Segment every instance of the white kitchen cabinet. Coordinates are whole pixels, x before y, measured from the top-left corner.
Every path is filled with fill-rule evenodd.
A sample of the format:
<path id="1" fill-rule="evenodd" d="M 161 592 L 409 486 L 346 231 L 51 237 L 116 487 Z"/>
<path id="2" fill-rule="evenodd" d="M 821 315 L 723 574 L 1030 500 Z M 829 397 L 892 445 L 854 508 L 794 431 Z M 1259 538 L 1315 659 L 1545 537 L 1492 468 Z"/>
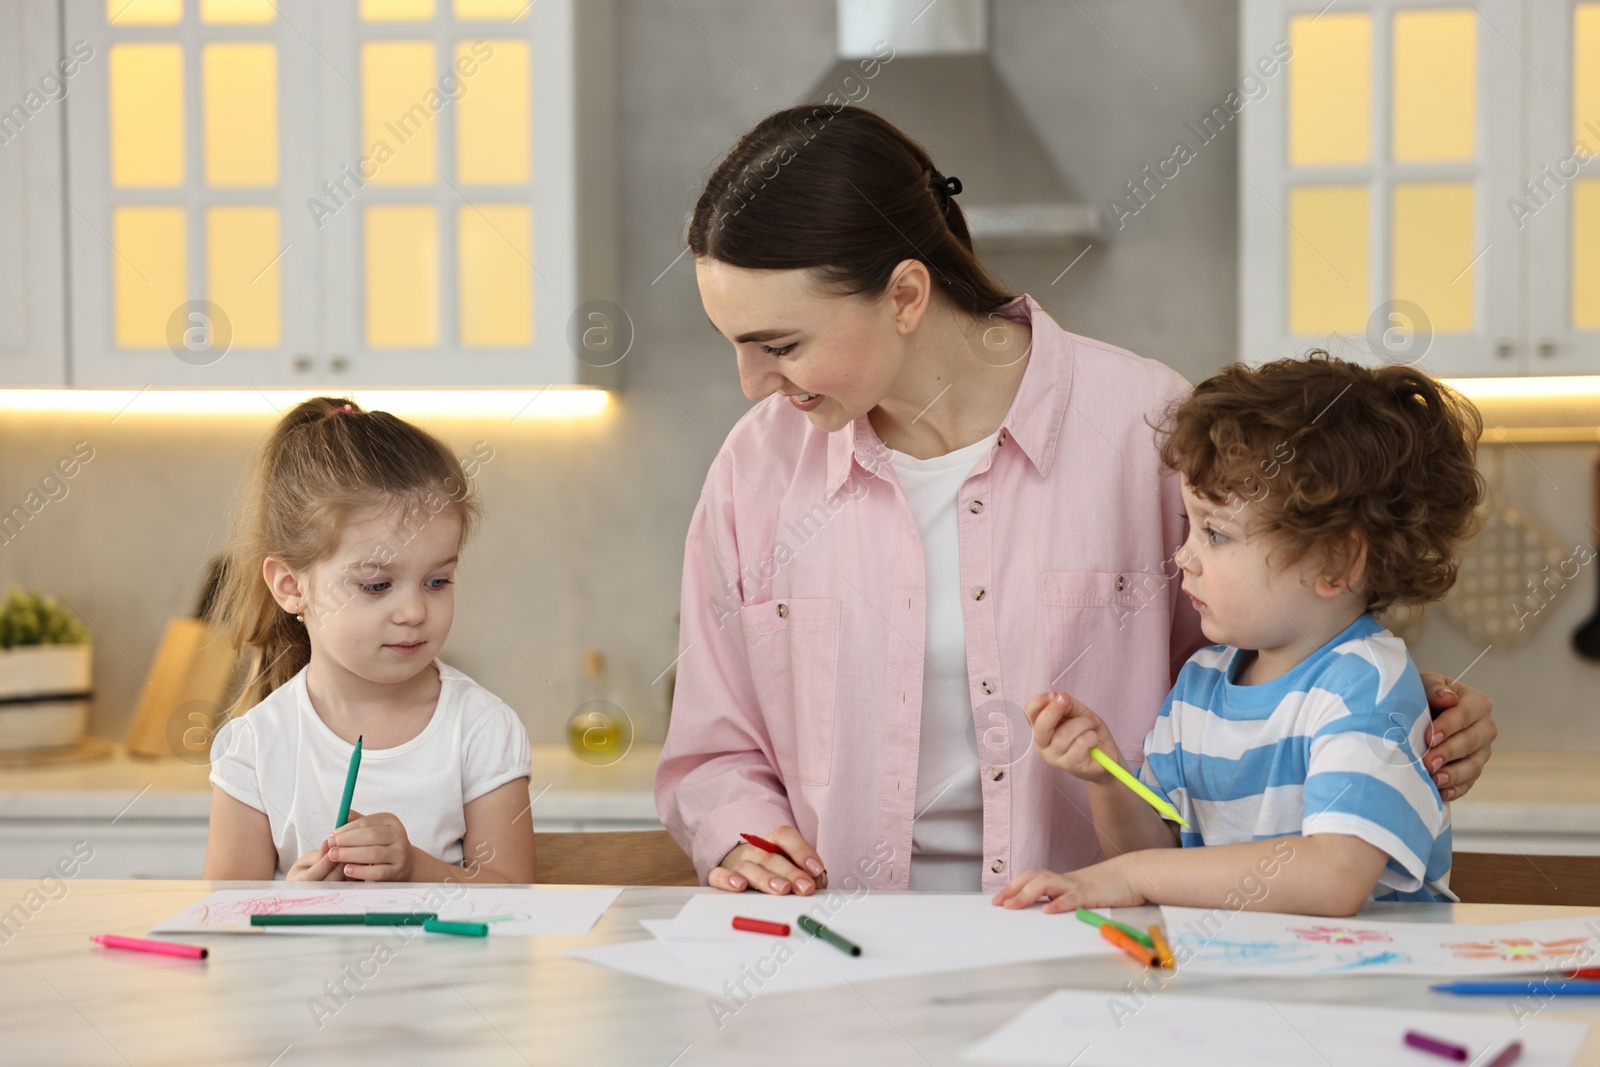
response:
<path id="1" fill-rule="evenodd" d="M 1242 21 L 1242 64 L 1250 72 L 1261 57 L 1289 55 L 1278 74 L 1240 85 L 1241 355 L 1253 361 L 1324 347 L 1339 355 L 1418 364 L 1436 375 L 1456 376 L 1600 372 L 1600 279 L 1585 281 L 1600 265 L 1583 241 L 1600 244 L 1600 221 L 1572 220 L 1572 205 L 1600 204 L 1591 163 L 1530 218 L 1515 207 L 1542 165 L 1572 156 L 1572 133 L 1591 108 L 1600 127 L 1600 3 L 1588 0 L 1376 0 L 1335 6 L 1323 0 L 1245 0 Z"/>
<path id="2" fill-rule="evenodd" d="M 311 0 L 64 0 L 68 38 L 85 40 L 104 58 L 75 90 L 66 156 L 75 214 L 70 218 L 72 357 L 69 384 L 96 387 L 322 387 L 612 384 L 609 370 L 578 359 L 566 326 L 582 303 L 614 294 L 614 175 L 610 0 L 404 0 L 323 3 Z"/>

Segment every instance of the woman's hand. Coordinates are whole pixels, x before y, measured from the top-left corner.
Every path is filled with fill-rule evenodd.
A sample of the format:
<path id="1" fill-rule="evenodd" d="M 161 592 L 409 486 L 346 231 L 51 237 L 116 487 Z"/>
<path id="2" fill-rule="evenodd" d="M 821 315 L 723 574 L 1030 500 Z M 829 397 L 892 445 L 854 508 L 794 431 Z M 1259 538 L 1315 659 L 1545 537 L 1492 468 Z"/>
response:
<path id="1" fill-rule="evenodd" d="M 332 832 L 328 841 L 327 858 L 338 865 L 348 879 L 369 881 L 410 881 L 413 864 L 413 850 L 403 825 L 396 815 L 387 812 L 365 817 L 352 810 L 350 822 Z"/>
<path id="2" fill-rule="evenodd" d="M 1493 702 L 1487 695 L 1460 682 L 1450 682 L 1443 676 L 1425 671 L 1421 676 L 1434 718 L 1428 737 L 1430 747 L 1423 757 L 1425 769 L 1432 775 L 1444 801 L 1461 798 L 1477 780 L 1491 754 L 1491 745 L 1499 730 L 1491 718 Z"/>
<path id="3" fill-rule="evenodd" d="M 1042 899 L 1047 902 L 1042 910 L 1051 914 L 1072 911 L 1079 907 L 1113 907 L 1136 906 L 1146 903 L 1146 897 L 1135 888 L 1129 876 L 1130 866 L 1120 857 L 1064 874 L 1038 869 L 1024 872 L 993 897 L 991 903 L 1011 909 L 1025 908 Z"/>
<path id="4" fill-rule="evenodd" d="M 1024 712 L 1032 725 L 1034 742 L 1042 757 L 1052 765 L 1090 783 L 1110 780 L 1110 774 L 1090 756 L 1090 749 L 1097 747 L 1120 764 L 1121 755 L 1110 732 L 1096 714 L 1069 694 L 1046 692 L 1034 696 L 1025 705 Z"/>
<path id="5" fill-rule="evenodd" d="M 792 891 L 799 895 L 809 895 L 819 889 L 827 889 L 827 873 L 816 851 L 793 826 L 781 826 L 765 835 L 765 839 L 779 846 L 794 862 L 782 854 L 770 853 L 746 842 L 734 847 L 708 875 L 708 886 L 739 893 L 749 887 L 774 895 L 784 895 Z"/>
<path id="6" fill-rule="evenodd" d="M 325 840 L 319 848 L 309 851 L 297 859 L 285 876 L 287 880 L 330 881 L 346 880 L 344 873 L 339 864 L 327 857 L 328 844 Z"/>

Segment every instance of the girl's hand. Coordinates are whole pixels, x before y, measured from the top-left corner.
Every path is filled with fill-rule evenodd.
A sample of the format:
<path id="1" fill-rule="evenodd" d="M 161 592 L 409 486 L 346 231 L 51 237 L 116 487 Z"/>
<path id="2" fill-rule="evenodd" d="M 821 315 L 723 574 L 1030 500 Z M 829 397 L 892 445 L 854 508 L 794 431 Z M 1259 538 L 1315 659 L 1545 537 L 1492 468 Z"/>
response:
<path id="1" fill-rule="evenodd" d="M 1032 725 L 1034 742 L 1041 755 L 1049 764 L 1088 782 L 1104 782 L 1111 778 L 1108 772 L 1090 756 L 1090 749 L 1097 747 L 1120 764 L 1121 754 L 1111 733 L 1097 715 L 1069 694 L 1047 692 L 1036 695 L 1027 702 L 1024 711 Z"/>
<path id="2" fill-rule="evenodd" d="M 1133 885 L 1126 862 L 1120 857 L 1065 874 L 1042 870 L 1030 870 L 1020 875 L 992 898 L 992 903 L 1011 909 L 1025 908 L 1042 899 L 1047 901 L 1042 911 L 1050 914 L 1072 911 L 1079 907 L 1113 907 L 1136 906 L 1146 903 L 1146 897 Z"/>
<path id="3" fill-rule="evenodd" d="M 768 852 L 744 842 L 731 850 L 709 874 L 708 886 L 739 893 L 749 887 L 774 895 L 784 895 L 792 891 L 798 895 L 809 895 L 817 890 L 827 888 L 827 874 L 818 854 L 797 830 L 790 826 L 781 826 L 765 835 L 765 839 L 783 849 L 796 862 L 792 863 L 782 855 Z"/>
<path id="4" fill-rule="evenodd" d="M 410 881 L 413 864 L 413 849 L 401 821 L 391 812 L 365 816 L 351 810 L 351 821 L 330 834 L 327 854 L 329 860 L 341 866 L 343 874 L 350 879 L 370 881 Z"/>
<path id="5" fill-rule="evenodd" d="M 326 841 L 319 848 L 306 853 L 296 860 L 286 875 L 286 880 L 331 881 L 345 880 L 345 875 L 339 864 L 329 859 L 327 855 L 328 846 Z"/>
<path id="6" fill-rule="evenodd" d="M 1462 797 L 1478 778 L 1491 753 L 1491 745 L 1499 730 L 1491 717 L 1493 703 L 1487 695 L 1460 682 L 1450 682 L 1442 676 L 1428 672 L 1421 675 L 1435 721 L 1428 734 L 1429 750 L 1423 755 L 1424 765 L 1438 786 L 1443 800 L 1450 801 Z"/>

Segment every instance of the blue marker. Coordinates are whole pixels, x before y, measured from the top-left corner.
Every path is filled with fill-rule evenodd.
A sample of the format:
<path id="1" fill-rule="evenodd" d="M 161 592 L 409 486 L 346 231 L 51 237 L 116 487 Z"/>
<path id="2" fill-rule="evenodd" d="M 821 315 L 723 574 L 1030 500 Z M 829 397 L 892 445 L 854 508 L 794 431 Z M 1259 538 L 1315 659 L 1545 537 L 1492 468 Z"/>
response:
<path id="1" fill-rule="evenodd" d="M 1600 996 L 1600 982 L 1584 981 L 1568 981 L 1564 977 L 1531 981 L 1499 981 L 1472 983 L 1468 982 L 1437 984 L 1430 987 L 1432 991 L 1464 995 L 1522 996 L 1534 995 L 1549 996 Z"/>

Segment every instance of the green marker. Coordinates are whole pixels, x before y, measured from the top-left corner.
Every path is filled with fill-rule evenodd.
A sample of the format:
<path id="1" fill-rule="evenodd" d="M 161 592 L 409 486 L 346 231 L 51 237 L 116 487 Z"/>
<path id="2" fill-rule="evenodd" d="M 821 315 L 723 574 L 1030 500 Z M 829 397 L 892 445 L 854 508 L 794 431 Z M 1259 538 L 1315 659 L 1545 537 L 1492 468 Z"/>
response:
<path id="1" fill-rule="evenodd" d="M 428 932 L 474 937 L 486 937 L 489 929 L 488 924 L 481 922 L 462 922 L 442 920 L 435 918 L 430 918 L 423 923 L 423 929 Z"/>
<path id="2" fill-rule="evenodd" d="M 1114 777 L 1135 792 L 1165 818 L 1188 829 L 1189 825 L 1169 802 L 1152 791 L 1099 748 L 1093 747 L 1089 754 Z"/>
<path id="3" fill-rule="evenodd" d="M 438 918 L 436 913 L 422 912 L 401 912 L 397 913 L 377 912 L 365 913 L 364 920 L 366 926 L 424 926 L 427 921 Z"/>
<path id="4" fill-rule="evenodd" d="M 808 915 L 803 914 L 798 917 L 797 923 L 801 929 L 819 938 L 852 956 L 860 956 L 862 952 L 861 948 L 857 945 L 834 932 Z"/>
<path id="5" fill-rule="evenodd" d="M 281 926 L 365 925 L 365 916 L 361 914 L 252 914 L 249 923 L 254 927 Z"/>
<path id="6" fill-rule="evenodd" d="M 1148 948 L 1154 948 L 1153 939 L 1146 933 L 1141 931 L 1136 928 L 1104 916 L 1085 908 L 1079 907 L 1076 911 L 1076 915 L 1079 920 L 1094 926 L 1109 925 L 1116 929 L 1121 931 Z"/>
<path id="7" fill-rule="evenodd" d="M 358 773 L 361 761 L 363 737 L 358 734 L 358 740 L 353 750 L 348 767 L 347 777 L 339 810 L 335 829 L 343 826 L 348 822 Z"/>

